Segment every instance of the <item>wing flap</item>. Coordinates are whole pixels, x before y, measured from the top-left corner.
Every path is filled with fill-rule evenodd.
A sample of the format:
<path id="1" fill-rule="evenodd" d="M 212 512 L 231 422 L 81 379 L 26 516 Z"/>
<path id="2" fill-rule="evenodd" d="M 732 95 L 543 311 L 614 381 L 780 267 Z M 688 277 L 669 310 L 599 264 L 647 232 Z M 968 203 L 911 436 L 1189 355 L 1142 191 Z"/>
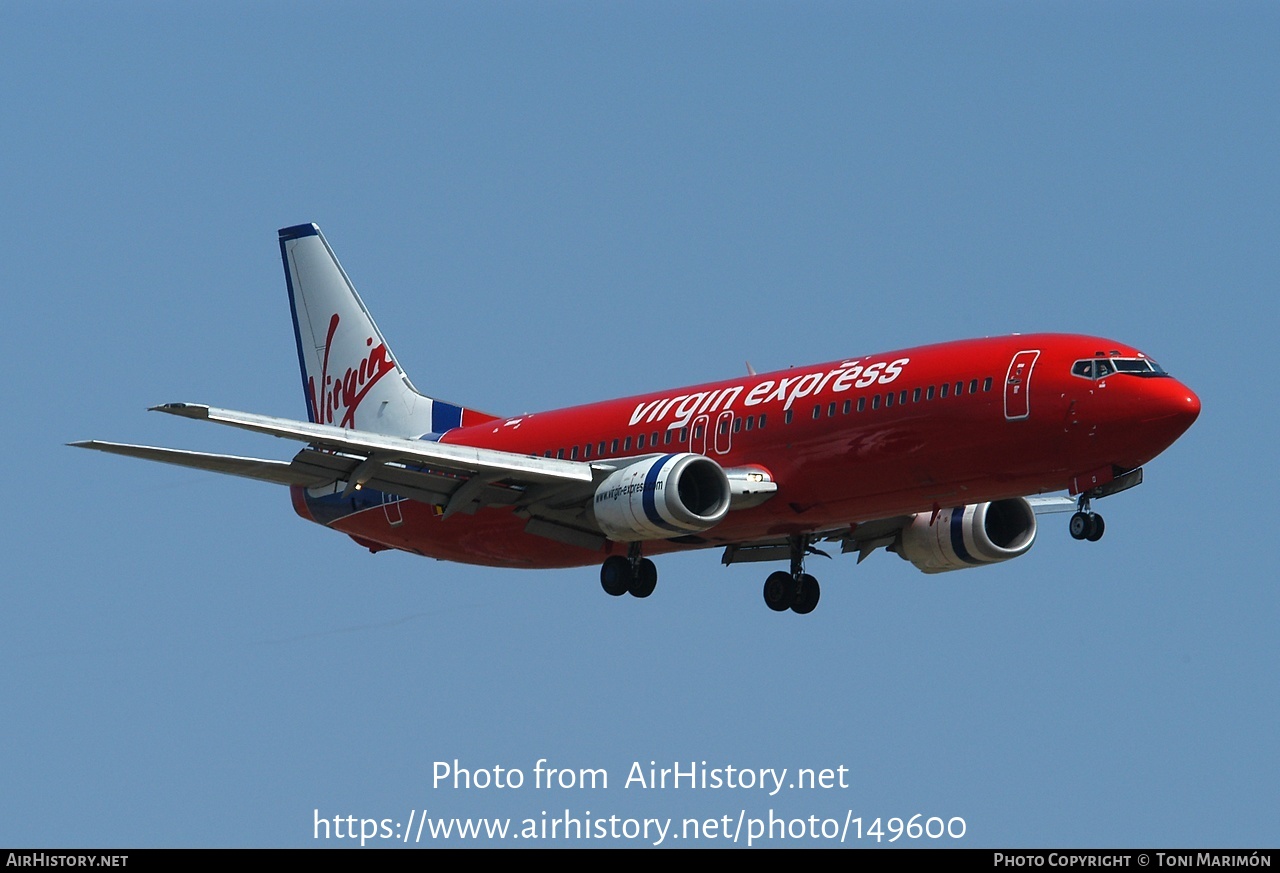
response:
<path id="1" fill-rule="evenodd" d="M 911 522 L 911 516 L 904 515 L 866 521 L 835 530 L 818 531 L 808 535 L 808 553 L 826 554 L 813 547 L 813 543 L 821 541 L 839 543 L 843 553 L 857 552 L 859 563 L 875 549 L 890 545 L 902 528 Z M 788 537 L 780 537 L 727 545 L 722 555 L 721 562 L 726 565 L 737 563 L 781 561 L 791 556 L 791 543 Z"/>
<path id="2" fill-rule="evenodd" d="M 449 474 L 422 469 L 411 470 L 399 465 L 385 463 L 373 466 L 361 484 L 397 493 L 394 487 L 382 488 L 378 484 L 396 483 L 431 491 L 447 496 L 465 480 L 463 474 Z M 293 464 L 303 469 L 313 471 L 327 482 L 348 481 L 368 460 L 364 458 L 307 448 L 295 455 Z"/>
<path id="3" fill-rule="evenodd" d="M 1033 496 L 1025 498 L 1036 515 L 1075 511 L 1079 508 L 1076 499 L 1064 496 Z"/>

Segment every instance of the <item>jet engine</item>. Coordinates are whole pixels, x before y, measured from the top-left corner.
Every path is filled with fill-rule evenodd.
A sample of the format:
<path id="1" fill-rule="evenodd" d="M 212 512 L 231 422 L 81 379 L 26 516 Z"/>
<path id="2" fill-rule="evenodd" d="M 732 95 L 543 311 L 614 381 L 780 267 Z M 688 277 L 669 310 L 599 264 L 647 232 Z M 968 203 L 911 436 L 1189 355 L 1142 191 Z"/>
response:
<path id="1" fill-rule="evenodd" d="M 934 517 L 933 513 L 919 513 L 904 527 L 893 549 L 925 573 L 937 573 L 1004 561 L 1024 554 L 1032 547 L 1036 533 L 1036 520 L 1031 505 L 1022 498 L 1009 499 L 942 510 Z"/>
<path id="2" fill-rule="evenodd" d="M 714 461 L 703 455 L 691 453 L 675 453 L 639 460 L 610 474 L 598 487 L 593 500 L 594 514 L 599 527 L 610 539 L 623 542 L 670 538 L 707 530 L 720 522 L 729 510 L 731 490 L 725 471 Z"/>

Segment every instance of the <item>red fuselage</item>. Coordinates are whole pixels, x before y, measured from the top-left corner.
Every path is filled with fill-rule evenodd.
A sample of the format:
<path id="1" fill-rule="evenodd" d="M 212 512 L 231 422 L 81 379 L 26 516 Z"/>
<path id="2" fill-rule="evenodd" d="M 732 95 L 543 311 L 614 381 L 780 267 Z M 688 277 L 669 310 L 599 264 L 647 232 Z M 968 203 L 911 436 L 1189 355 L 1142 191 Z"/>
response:
<path id="1" fill-rule="evenodd" d="M 1200 401 L 1186 386 L 1161 372 L 1092 374 L 1084 360 L 1146 360 L 1136 349 L 1110 340 L 1078 335 L 1042 334 L 967 340 L 852 358 L 698 386 L 491 421 L 448 431 L 440 442 L 590 462 L 686 451 L 704 454 L 726 467 L 766 467 L 779 490 L 761 506 L 733 511 L 692 545 L 659 540 L 645 544 L 647 554 L 754 541 L 845 528 L 868 520 L 1046 492 L 1079 491 L 1148 462 L 1175 441 L 1199 415 Z M 353 513 L 329 525 L 369 543 L 459 562 L 516 567 L 556 567 L 598 564 L 606 554 L 626 553 L 626 544 L 610 543 L 602 553 L 525 533 L 525 520 L 506 508 L 442 517 L 426 503 L 401 501 L 393 524 L 384 506 Z M 296 488 L 295 505 L 304 517 L 311 517 Z"/>

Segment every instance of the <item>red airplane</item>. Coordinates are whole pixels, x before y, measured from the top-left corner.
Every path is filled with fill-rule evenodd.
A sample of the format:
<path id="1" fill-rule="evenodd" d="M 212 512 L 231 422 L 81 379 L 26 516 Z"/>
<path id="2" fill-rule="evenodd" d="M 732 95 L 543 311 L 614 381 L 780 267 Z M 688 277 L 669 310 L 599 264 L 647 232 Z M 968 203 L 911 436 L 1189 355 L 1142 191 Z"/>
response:
<path id="1" fill-rule="evenodd" d="M 182 403 L 166 404 L 156 410 L 301 441 L 307 445 L 289 462 L 94 441 L 71 445 L 289 485 L 296 513 L 350 537 L 373 552 L 390 549 L 467 563 L 531 569 L 601 564 L 601 586 L 611 595 L 649 596 L 658 576 L 650 556 L 685 549 L 722 548 L 722 562 L 787 561 L 790 568 L 767 576 L 763 598 L 772 610 L 809 613 L 820 599 L 819 583 L 804 570 L 806 557 L 837 546 L 862 558 L 882 546 L 929 574 L 1003 561 L 1027 553 L 1036 536 L 1035 510 L 1075 509 L 1068 529 L 1076 539 L 1098 540 L 1105 526 L 1089 501 L 1138 485 L 1145 464 L 1174 442 L 1201 412 L 1198 397 L 1140 351 L 1109 339 L 1046 333 L 966 340 L 870 355 L 546 412 L 500 417 L 425 396 L 414 389 L 317 226 L 308 223 L 279 231 L 308 416 L 305 422 Z"/>

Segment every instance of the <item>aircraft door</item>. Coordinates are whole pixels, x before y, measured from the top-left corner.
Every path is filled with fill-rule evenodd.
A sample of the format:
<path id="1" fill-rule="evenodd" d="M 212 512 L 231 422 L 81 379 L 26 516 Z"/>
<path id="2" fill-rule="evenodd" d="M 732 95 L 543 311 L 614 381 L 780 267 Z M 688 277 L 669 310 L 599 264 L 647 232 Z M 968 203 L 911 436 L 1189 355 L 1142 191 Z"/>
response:
<path id="1" fill-rule="evenodd" d="M 707 431 L 710 426 L 709 415 L 699 415 L 693 420 L 690 432 L 689 452 L 706 455 L 707 439 Z"/>
<path id="2" fill-rule="evenodd" d="M 402 498 L 396 495 L 384 492 L 383 495 L 383 508 L 388 522 L 390 526 L 395 527 L 403 524 L 403 518 L 400 505 Z"/>
<path id="3" fill-rule="evenodd" d="M 1011 360 L 1007 374 L 1004 395 L 1005 417 L 1010 421 L 1027 419 L 1030 413 L 1029 392 L 1032 371 L 1040 353 L 1040 350 L 1024 350 L 1016 353 Z"/>
<path id="4" fill-rule="evenodd" d="M 727 454 L 731 449 L 732 430 L 734 415 L 733 411 L 723 411 L 718 416 L 715 430 L 714 443 L 714 448 L 717 454 Z"/>

